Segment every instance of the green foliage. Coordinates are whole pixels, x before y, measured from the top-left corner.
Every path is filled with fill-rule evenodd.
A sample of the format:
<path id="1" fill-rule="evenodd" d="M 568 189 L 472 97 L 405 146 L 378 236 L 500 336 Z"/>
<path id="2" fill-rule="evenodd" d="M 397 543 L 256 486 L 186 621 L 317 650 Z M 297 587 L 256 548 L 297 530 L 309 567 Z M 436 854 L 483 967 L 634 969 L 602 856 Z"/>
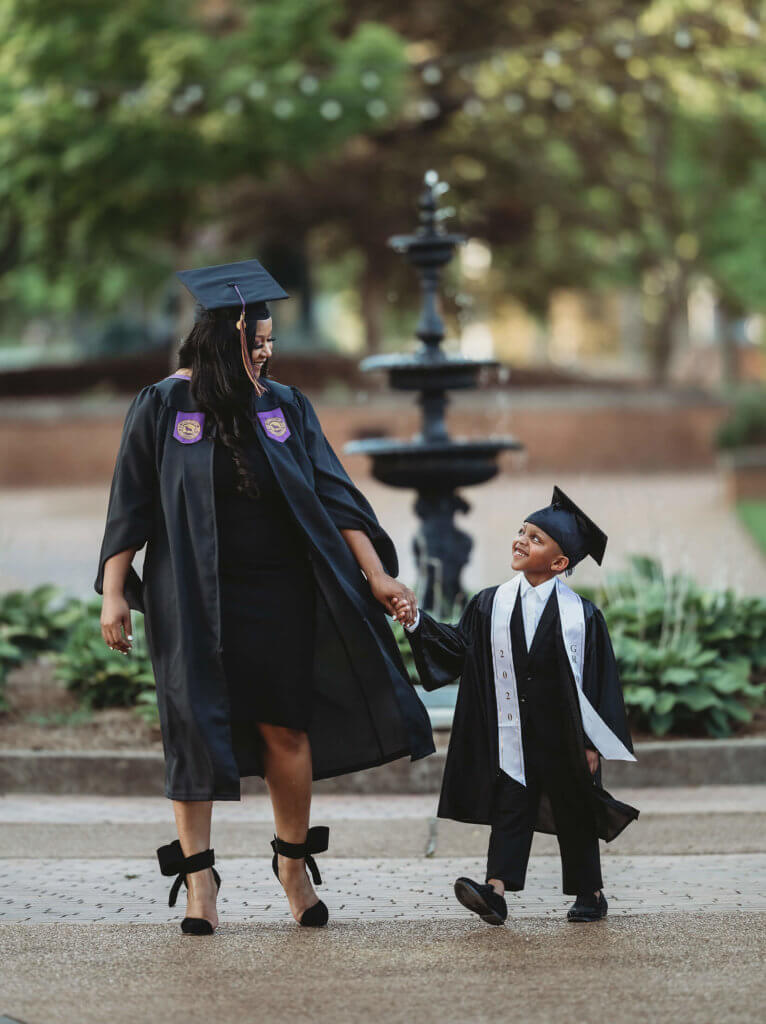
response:
<path id="1" fill-rule="evenodd" d="M 743 390 L 735 399 L 727 417 L 717 430 L 716 441 L 719 448 L 730 449 L 746 446 L 766 445 L 766 389 L 754 387 Z"/>
<path id="2" fill-rule="evenodd" d="M 65 596 L 58 587 L 44 585 L 29 591 L 16 591 L 0 596 L 0 711 L 8 707 L 3 698 L 3 687 L 8 671 L 28 661 L 46 655 L 55 661 L 55 674 L 80 698 L 84 709 L 139 705 L 146 720 L 153 721 L 152 700 L 157 708 L 153 676 L 146 648 L 142 616 L 136 616 L 133 624 L 134 644 L 131 654 L 127 656 L 112 650 L 104 643 L 100 630 L 100 598 L 86 602 Z"/>
<path id="3" fill-rule="evenodd" d="M 114 651 L 105 644 L 100 632 L 99 623 L 100 604 L 95 600 L 86 607 L 88 612 L 72 629 L 62 650 L 56 658 L 56 674 L 87 708 L 131 707 L 143 700 L 142 694 L 154 688 L 154 679 L 146 648 L 142 619 L 135 615 L 133 623 L 133 649 L 129 655 Z"/>
<path id="4" fill-rule="evenodd" d="M 51 313 L 72 311 L 78 304 L 115 309 L 130 290 L 157 288 L 181 257 L 189 258 L 190 242 L 203 223 L 219 218 L 230 186 L 239 188 L 244 179 L 265 181 L 285 163 L 302 168 L 358 133 L 377 131 L 395 114 L 404 96 L 404 49 L 396 33 L 380 24 L 341 25 L 344 6 L 339 0 L 271 0 L 212 10 L 194 0 L 128 0 L 116 5 L 87 0 L 7 0 L 0 7 L 3 56 L 0 60 L 0 249 L 4 271 L 0 299 Z"/>
<path id="5" fill-rule="evenodd" d="M 401 269 L 384 246 L 389 233 L 407 227 L 416 185 L 430 164 L 452 184 L 463 229 L 495 247 L 487 299 L 512 293 L 540 313 L 556 287 L 642 286 L 645 327 L 660 371 L 669 364 L 672 324 L 696 275 L 705 275 L 739 309 L 766 309 L 763 263 L 766 258 L 766 68 L 760 10 L 736 0 L 591 1 L 574 5 L 528 0 L 523 4 L 384 5 L 361 0 L 273 0 L 204 5 L 192 0 L 129 0 L 109 5 L 90 0 L 8 0 L 0 6 L 0 211 L 1 303 L 20 314 L 68 312 L 80 305 L 117 309 L 127 295 L 156 288 L 180 261 L 252 254 L 230 249 L 253 237 L 302 246 L 307 232 L 313 247 L 358 246 L 365 254 L 359 283 L 384 294 Z M 193 250 L 210 222 L 220 226 L 226 252 Z"/>
<path id="6" fill-rule="evenodd" d="M 623 683 L 626 705 L 634 724 L 660 736 L 670 732 L 692 735 L 728 736 L 738 726 L 751 720 L 754 708 L 763 703 L 766 692 L 766 599 L 736 596 L 731 590 L 711 592 L 699 587 L 694 581 L 680 574 L 666 576 L 658 563 L 647 557 L 634 556 L 629 570 L 609 577 L 604 587 L 588 594 L 602 609 L 609 627 Z"/>
<path id="7" fill-rule="evenodd" d="M 78 600 L 64 597 L 59 589 L 51 585 L 44 585 L 29 591 L 12 591 L 0 596 L 0 710 L 5 710 L 6 704 L 3 694 L 7 673 L 24 662 L 45 653 L 57 651 L 62 647 L 71 628 L 83 616 L 83 604 Z"/>
<path id="8" fill-rule="evenodd" d="M 609 577 L 600 589 L 577 588 L 602 608 L 608 623 L 623 682 L 626 704 L 634 725 L 660 735 L 671 732 L 689 735 L 725 736 L 751 719 L 753 708 L 763 703 L 766 692 L 766 599 L 736 596 L 732 591 L 707 591 L 682 575 L 665 576 L 659 564 L 649 557 L 634 556 L 627 571 Z M 129 656 L 111 650 L 104 644 L 99 628 L 100 600 L 85 602 L 63 598 L 56 587 L 45 586 L 27 593 L 15 592 L 0 598 L 0 672 L 31 658 L 52 652 L 56 661 L 56 673 L 79 698 L 85 710 L 115 706 L 132 707 L 149 724 L 159 721 L 155 686 L 140 615 L 133 620 L 134 646 Z M 419 682 L 404 628 L 394 621 L 393 630 L 412 683 Z M 0 673 L 0 701 L 4 676 Z"/>
<path id="9" fill-rule="evenodd" d="M 766 556 L 766 501 L 748 500 L 737 503 L 737 509 L 739 516 Z"/>
<path id="10" fill-rule="evenodd" d="M 153 726 L 158 726 L 160 722 L 156 689 L 153 685 L 152 688 L 143 691 L 138 694 L 135 710 L 136 714 L 146 723 Z"/>

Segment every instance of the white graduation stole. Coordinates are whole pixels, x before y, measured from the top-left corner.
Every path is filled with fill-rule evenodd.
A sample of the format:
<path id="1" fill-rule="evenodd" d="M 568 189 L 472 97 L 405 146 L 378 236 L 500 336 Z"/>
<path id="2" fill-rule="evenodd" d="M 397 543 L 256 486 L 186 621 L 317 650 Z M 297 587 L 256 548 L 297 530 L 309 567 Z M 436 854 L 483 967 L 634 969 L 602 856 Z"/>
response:
<path id="1" fill-rule="evenodd" d="M 520 783 L 526 785 L 516 677 L 513 659 L 510 626 L 511 616 L 519 590 L 522 573 L 498 587 L 493 602 L 491 621 L 491 641 L 498 720 L 498 739 L 500 767 L 508 775 Z M 582 599 L 557 576 L 554 589 L 558 602 L 563 637 L 567 655 L 573 670 L 583 728 L 590 741 L 605 759 L 635 761 L 635 757 L 600 717 L 583 692 L 583 676 L 585 633 L 585 621 Z"/>

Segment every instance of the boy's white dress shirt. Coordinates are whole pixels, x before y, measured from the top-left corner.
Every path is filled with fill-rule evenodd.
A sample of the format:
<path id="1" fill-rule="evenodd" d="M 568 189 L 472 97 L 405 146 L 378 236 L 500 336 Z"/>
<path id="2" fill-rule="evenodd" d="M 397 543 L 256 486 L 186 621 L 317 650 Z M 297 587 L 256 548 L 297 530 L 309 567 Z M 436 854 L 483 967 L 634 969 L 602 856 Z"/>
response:
<path id="1" fill-rule="evenodd" d="M 557 580 L 555 576 L 535 587 L 522 574 L 521 585 L 521 594 L 522 612 L 527 650 L 531 648 L 532 642 L 543 611 Z M 420 620 L 420 611 L 418 608 L 415 620 L 411 626 L 404 626 L 409 633 L 418 628 Z"/>
<path id="2" fill-rule="evenodd" d="M 526 577 L 522 576 L 520 589 L 524 627 L 527 650 L 531 648 L 535 633 L 547 601 L 551 594 L 556 582 L 555 576 L 537 586 L 530 584 Z"/>

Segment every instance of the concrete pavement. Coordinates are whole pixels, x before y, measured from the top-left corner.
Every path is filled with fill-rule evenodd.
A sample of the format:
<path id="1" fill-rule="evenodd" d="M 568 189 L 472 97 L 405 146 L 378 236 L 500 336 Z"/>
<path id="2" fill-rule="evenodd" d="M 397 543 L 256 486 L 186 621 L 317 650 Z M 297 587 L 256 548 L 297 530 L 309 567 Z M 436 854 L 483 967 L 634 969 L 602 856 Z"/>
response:
<path id="1" fill-rule="evenodd" d="M 365 1022 L 555 1022 L 570 1019 L 688 1023 L 760 1020 L 766 992 L 763 965 L 766 953 L 766 785 L 620 790 L 619 796 L 641 807 L 641 818 L 612 844 L 602 845 L 610 917 L 594 925 L 569 925 L 564 917 L 571 900 L 560 893 L 560 868 L 553 837 L 536 836 L 526 890 L 510 897 L 508 926 L 489 929 L 455 902 L 451 887 L 457 874 L 482 875 L 487 829 L 434 820 L 436 794 L 397 796 L 319 795 L 314 800 L 313 821 L 331 825 L 331 850 L 319 857 L 332 924 L 319 934 L 297 927 L 289 917 L 283 893 L 270 872 L 267 843 L 273 829 L 268 799 L 256 796 L 215 806 L 214 842 L 223 883 L 219 900 L 221 927 L 212 939 L 181 936 L 184 897 L 173 911 L 167 907 L 168 880 L 159 875 L 153 848 L 175 837 L 170 803 L 162 798 L 115 798 L 12 795 L 0 798 L 0 1012 L 29 1024 L 135 1024 L 146 1021 L 230 1024 L 279 1018 L 338 1024 Z"/>
<path id="2" fill-rule="evenodd" d="M 175 925 L 96 924 L 88 926 L 60 923 L 3 926 L 0 930 L 5 968 L 0 979 L 0 1008 L 26 1024 L 243 1024 L 295 1021 L 313 1024 L 486 1024 L 557 1024 L 570 1021 L 644 1024 L 751 1024 L 763 1018 L 764 914 L 707 912 L 609 918 L 595 925 L 573 925 L 537 918 L 515 920 L 510 927 L 493 928 L 471 920 L 336 923 L 317 934 L 290 924 L 231 923 L 210 939 L 185 938 Z"/>

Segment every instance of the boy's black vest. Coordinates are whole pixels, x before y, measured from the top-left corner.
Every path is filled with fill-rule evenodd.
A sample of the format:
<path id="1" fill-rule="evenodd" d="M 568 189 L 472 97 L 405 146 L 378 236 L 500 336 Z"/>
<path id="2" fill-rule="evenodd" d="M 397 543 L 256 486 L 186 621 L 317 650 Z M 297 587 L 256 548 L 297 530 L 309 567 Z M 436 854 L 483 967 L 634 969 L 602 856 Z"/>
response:
<path id="1" fill-rule="evenodd" d="M 554 587 L 551 592 L 534 634 L 531 649 L 527 652 L 520 589 L 512 612 L 510 627 L 513 659 L 516 675 L 522 735 L 525 747 L 531 744 L 560 749 L 565 718 L 565 702 L 560 675 L 561 667 L 556 645 L 561 642 L 559 638 L 560 628 L 558 602 Z"/>

